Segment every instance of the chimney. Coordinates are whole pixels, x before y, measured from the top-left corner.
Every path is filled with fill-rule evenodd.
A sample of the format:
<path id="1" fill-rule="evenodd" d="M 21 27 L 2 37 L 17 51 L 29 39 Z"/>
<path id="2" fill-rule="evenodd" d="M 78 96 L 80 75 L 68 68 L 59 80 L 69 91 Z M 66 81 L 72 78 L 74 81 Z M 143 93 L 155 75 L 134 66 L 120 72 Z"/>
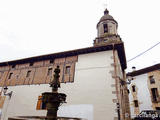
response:
<path id="1" fill-rule="evenodd" d="M 132 68 L 133 73 L 135 70 L 136 72 L 136 67 L 134 65 Z"/>

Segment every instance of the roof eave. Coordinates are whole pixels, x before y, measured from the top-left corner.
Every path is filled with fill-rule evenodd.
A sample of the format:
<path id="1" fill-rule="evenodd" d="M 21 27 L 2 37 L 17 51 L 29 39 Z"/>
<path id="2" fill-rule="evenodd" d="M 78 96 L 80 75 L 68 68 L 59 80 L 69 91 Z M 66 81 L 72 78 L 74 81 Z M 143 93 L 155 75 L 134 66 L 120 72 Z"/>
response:
<path id="1" fill-rule="evenodd" d="M 112 50 L 113 48 L 113 44 L 109 44 L 111 45 L 98 46 L 90 47 L 79 49 L 72 50 L 68 51 L 61 52 L 50 54 L 45 55 L 37 56 L 26 58 L 21 59 L 17 60 L 2 62 L 1 61 L 0 66 L 5 66 L 18 64 L 22 64 L 30 62 L 34 62 L 38 61 L 47 60 L 58 58 L 68 57 L 70 56 L 74 56 L 82 54 L 92 53 L 95 52 L 99 52 L 103 51 Z M 125 68 L 126 70 L 126 58 L 124 50 L 124 46 L 122 42 L 114 45 L 118 52 L 118 56 L 119 56 L 123 71 Z"/>

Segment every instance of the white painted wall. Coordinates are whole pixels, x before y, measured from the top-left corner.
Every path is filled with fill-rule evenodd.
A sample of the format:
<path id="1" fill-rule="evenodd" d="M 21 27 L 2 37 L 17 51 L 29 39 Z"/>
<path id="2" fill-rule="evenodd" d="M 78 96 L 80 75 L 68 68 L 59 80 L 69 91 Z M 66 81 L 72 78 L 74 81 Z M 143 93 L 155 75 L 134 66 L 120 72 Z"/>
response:
<path id="1" fill-rule="evenodd" d="M 78 62 L 76 63 L 74 83 L 61 84 L 61 89 L 60 87 L 59 92 L 65 93 L 67 96 L 67 104 L 63 104 L 60 108 L 58 114 L 60 116 L 76 117 L 85 118 L 88 120 L 103 120 L 107 119 L 109 120 L 113 120 L 114 117 L 117 117 L 117 113 L 115 111 L 116 107 L 114 103 L 113 104 L 112 99 L 116 99 L 116 95 L 111 93 L 116 89 L 110 86 L 112 85 L 110 84 L 114 84 L 115 80 L 111 77 L 111 73 L 109 72 L 114 69 L 111 65 L 112 62 L 113 64 L 113 59 L 111 59 L 112 53 L 112 51 L 106 51 L 104 52 L 100 52 L 81 55 L 78 56 Z M 15 116 L 23 116 L 34 115 L 32 116 L 38 115 L 43 116 L 47 115 L 45 110 L 36 110 L 37 100 L 39 95 L 44 92 L 49 91 L 50 91 L 49 85 L 44 84 L 42 85 L 28 85 L 9 87 L 8 92 L 13 90 L 13 94 L 11 98 L 12 99 L 7 98 L 4 105 L 2 112 L 2 120 L 7 120 L 8 117 Z"/>
<path id="2" fill-rule="evenodd" d="M 148 77 L 147 74 L 143 74 L 141 75 L 135 76 L 134 79 L 129 86 L 128 85 L 130 91 L 129 98 L 131 106 L 130 105 L 131 112 L 131 116 L 132 118 L 136 116 L 134 112 L 134 108 L 133 97 L 131 93 L 132 88 L 131 87 L 132 84 L 135 84 L 138 89 L 138 94 L 137 98 L 138 96 L 139 106 L 140 112 L 143 110 L 153 110 L 152 108 L 152 104 L 149 91 L 147 81 Z"/>

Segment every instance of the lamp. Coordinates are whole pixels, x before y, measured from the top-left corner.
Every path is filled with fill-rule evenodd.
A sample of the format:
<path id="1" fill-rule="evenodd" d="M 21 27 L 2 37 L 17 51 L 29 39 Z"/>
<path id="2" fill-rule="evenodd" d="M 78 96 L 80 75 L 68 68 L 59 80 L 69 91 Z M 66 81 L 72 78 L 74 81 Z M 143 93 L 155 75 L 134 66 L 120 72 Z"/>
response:
<path id="1" fill-rule="evenodd" d="M 3 90 L 3 92 L 5 96 L 9 96 L 11 98 L 13 91 L 12 91 L 8 93 L 7 94 L 8 87 L 6 85 Z"/>
<path id="2" fill-rule="evenodd" d="M 128 81 L 125 81 L 121 79 L 120 78 L 121 82 L 120 80 L 121 85 L 130 84 L 131 84 L 131 82 L 134 78 L 130 76 L 129 76 L 127 80 Z"/>

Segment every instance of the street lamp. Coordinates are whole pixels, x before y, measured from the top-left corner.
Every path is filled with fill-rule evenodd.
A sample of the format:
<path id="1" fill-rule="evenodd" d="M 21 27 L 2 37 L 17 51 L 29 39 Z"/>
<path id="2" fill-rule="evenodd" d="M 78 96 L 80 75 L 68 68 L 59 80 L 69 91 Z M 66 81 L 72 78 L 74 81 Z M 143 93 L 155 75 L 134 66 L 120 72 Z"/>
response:
<path id="1" fill-rule="evenodd" d="M 7 94 L 8 87 L 6 85 L 3 90 L 3 92 L 5 96 L 9 96 L 11 98 L 13 91 L 12 91 L 8 93 Z"/>
<path id="2" fill-rule="evenodd" d="M 131 84 L 131 82 L 134 78 L 130 76 L 129 75 L 127 81 L 125 81 L 121 79 L 120 78 L 121 82 L 120 80 L 121 85 L 130 84 Z"/>

